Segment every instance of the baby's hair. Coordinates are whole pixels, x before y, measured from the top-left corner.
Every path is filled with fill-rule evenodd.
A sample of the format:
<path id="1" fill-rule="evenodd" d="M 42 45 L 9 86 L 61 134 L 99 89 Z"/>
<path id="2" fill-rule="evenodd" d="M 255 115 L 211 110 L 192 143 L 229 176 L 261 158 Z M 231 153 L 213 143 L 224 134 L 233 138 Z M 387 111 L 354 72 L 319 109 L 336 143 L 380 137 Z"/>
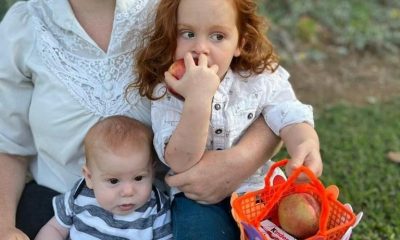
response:
<path id="1" fill-rule="evenodd" d="M 133 147 L 136 145 L 144 146 L 149 145 L 149 151 L 152 151 L 152 142 L 153 134 L 150 128 L 137 120 L 126 116 L 118 115 L 114 116 L 106 117 L 95 124 L 90 128 L 84 139 L 84 144 L 86 160 L 90 160 L 93 154 L 93 152 L 106 149 L 113 151 L 117 151 L 121 147 Z"/>
<path id="2" fill-rule="evenodd" d="M 144 33 L 143 40 L 141 44 L 135 53 L 136 71 L 138 77 L 136 82 L 130 83 L 127 90 L 138 89 L 141 96 L 145 96 L 150 99 L 155 100 L 152 94 L 156 85 L 164 81 L 164 72 L 168 70 L 174 59 L 174 54 L 176 49 L 177 27 L 177 12 L 180 0 L 161 0 L 157 10 L 154 24 L 149 26 Z M 264 17 L 257 14 L 257 5 L 254 0 L 229 0 L 232 1 L 237 10 L 237 25 L 239 33 L 239 44 L 241 51 L 241 55 L 233 59 L 230 66 L 232 70 L 241 74 L 246 78 L 253 74 L 259 74 L 266 70 L 274 72 L 278 65 L 278 58 L 274 51 L 273 46 L 266 36 L 268 26 Z"/>

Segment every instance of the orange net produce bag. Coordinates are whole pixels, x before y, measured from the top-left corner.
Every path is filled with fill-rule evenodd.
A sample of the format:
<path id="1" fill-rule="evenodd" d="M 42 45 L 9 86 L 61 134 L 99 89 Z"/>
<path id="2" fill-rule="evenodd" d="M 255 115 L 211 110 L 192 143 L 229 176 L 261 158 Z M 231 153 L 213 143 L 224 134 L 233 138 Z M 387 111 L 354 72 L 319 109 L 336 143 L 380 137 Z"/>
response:
<path id="1" fill-rule="evenodd" d="M 308 168 L 303 166 L 296 169 L 286 182 L 270 186 L 270 179 L 272 174 L 276 168 L 286 165 L 288 160 L 286 159 L 277 162 L 271 166 L 268 173 L 265 178 L 265 185 L 264 189 L 252 192 L 248 192 L 241 196 L 234 195 L 231 201 L 233 216 L 237 222 L 241 230 L 241 240 L 256 240 L 254 239 L 272 240 L 259 231 L 260 222 L 266 219 L 278 224 L 277 210 L 279 201 L 286 196 L 295 193 L 309 193 L 321 203 L 321 210 L 318 233 L 306 239 L 309 240 L 339 240 L 356 221 L 356 217 L 354 213 L 342 203 L 337 200 L 339 193 L 339 189 L 334 185 L 325 188 L 321 182 Z M 302 173 L 306 174 L 310 181 L 303 183 L 296 182 L 297 177 Z"/>

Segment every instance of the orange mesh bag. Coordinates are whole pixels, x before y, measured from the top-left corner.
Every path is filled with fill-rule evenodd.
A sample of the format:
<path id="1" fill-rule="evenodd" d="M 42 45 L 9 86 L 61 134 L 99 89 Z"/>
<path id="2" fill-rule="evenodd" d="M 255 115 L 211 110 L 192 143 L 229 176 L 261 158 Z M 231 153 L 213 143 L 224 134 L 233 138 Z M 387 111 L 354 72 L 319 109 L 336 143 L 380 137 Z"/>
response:
<path id="1" fill-rule="evenodd" d="M 286 196 L 295 193 L 308 193 L 321 203 L 321 210 L 318 233 L 306 239 L 309 240 L 340 240 L 350 227 L 355 226 L 356 218 L 355 214 L 346 206 L 337 200 L 339 193 L 339 189 L 333 185 L 325 188 L 318 178 L 306 167 L 303 166 L 296 169 L 286 182 L 271 186 L 269 183 L 273 172 L 276 168 L 286 165 L 288 160 L 286 159 L 273 164 L 265 178 L 265 188 L 257 191 L 247 193 L 241 196 L 233 195 L 231 202 L 233 216 L 237 222 L 241 231 L 241 240 L 267 240 L 280 239 L 265 235 L 259 229 L 261 222 L 266 219 L 274 223 L 279 227 L 278 215 L 277 211 L 279 201 Z M 306 174 L 310 180 L 308 183 L 296 183 L 297 177 L 302 173 Z"/>

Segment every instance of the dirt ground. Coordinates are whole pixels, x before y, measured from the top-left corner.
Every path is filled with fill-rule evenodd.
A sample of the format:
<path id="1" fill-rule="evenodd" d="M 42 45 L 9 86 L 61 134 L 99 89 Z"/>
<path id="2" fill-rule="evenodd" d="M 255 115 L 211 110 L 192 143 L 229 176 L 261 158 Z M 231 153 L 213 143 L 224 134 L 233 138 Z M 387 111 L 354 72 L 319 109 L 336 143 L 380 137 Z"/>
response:
<path id="1" fill-rule="evenodd" d="M 291 81 L 299 99 L 306 103 L 311 104 L 318 108 L 326 107 L 340 102 L 344 102 L 356 105 L 372 104 L 377 102 L 386 101 L 400 96 L 400 58 L 393 56 L 382 57 L 369 54 L 353 54 L 348 56 L 336 57 L 330 57 L 324 61 L 316 62 L 306 62 L 288 65 L 283 66 L 288 69 L 291 75 Z"/>

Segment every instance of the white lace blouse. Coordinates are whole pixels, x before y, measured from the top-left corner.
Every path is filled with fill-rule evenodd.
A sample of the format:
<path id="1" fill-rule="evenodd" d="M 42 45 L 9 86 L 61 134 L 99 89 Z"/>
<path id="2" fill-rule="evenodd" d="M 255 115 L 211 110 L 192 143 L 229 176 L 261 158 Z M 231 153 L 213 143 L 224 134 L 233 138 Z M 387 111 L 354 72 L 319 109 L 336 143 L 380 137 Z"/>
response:
<path id="1" fill-rule="evenodd" d="M 88 129 L 101 118 L 117 114 L 128 115 L 150 125 L 150 106 L 148 101 L 140 97 L 135 93 L 129 95 L 129 103 L 124 96 L 125 86 L 135 78 L 132 69 L 133 60 L 132 53 L 140 37 L 139 30 L 144 27 L 152 14 L 157 1 L 153 0 L 117 0 L 112 35 L 107 52 L 98 47 L 78 23 L 67 0 L 31 0 L 24 2 L 19 2 L 12 6 L 0 24 L 0 152 L 28 156 L 32 156 L 30 170 L 35 180 L 40 184 L 62 192 L 68 191 L 81 176 L 81 166 L 84 160 L 82 141 Z"/>

